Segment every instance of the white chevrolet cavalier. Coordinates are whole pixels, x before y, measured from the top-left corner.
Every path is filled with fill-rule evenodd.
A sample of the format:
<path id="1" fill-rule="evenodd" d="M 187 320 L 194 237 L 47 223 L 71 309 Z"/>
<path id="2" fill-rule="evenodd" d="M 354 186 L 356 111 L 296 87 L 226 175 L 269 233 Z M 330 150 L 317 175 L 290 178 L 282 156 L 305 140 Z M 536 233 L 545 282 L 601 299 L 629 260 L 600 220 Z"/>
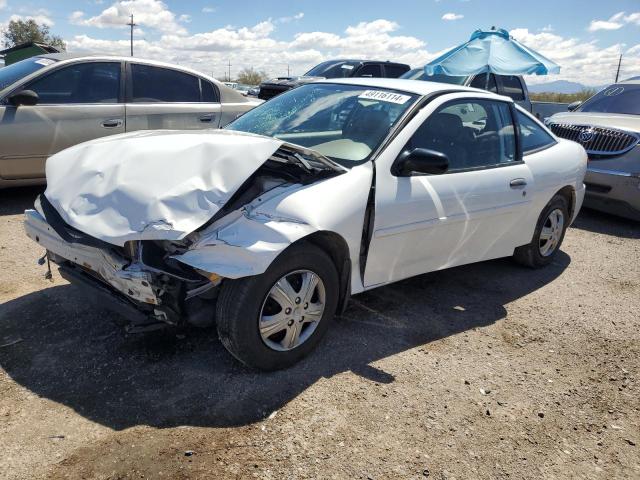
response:
<path id="1" fill-rule="evenodd" d="M 223 345 L 246 365 L 269 371 L 294 364 L 315 347 L 351 295 L 425 272 L 507 256 L 533 268 L 550 264 L 561 245 L 566 230 L 582 206 L 587 156 L 581 145 L 558 138 L 509 98 L 465 87 L 407 80 L 363 78 L 307 84 L 277 97 L 238 118 L 223 131 L 137 131 L 80 144 L 55 155 L 46 163 L 48 188 L 26 215 L 27 235 L 43 246 L 66 278 L 83 285 L 130 319 L 130 331 L 144 331 L 188 322 L 201 326 L 215 321 Z"/>

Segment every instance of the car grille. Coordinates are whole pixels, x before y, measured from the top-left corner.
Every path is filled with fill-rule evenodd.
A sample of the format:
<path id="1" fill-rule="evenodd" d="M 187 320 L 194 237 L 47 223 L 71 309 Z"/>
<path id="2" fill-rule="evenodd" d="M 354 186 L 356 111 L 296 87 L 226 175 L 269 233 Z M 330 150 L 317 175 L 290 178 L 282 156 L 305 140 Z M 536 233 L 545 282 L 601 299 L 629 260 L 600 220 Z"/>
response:
<path id="1" fill-rule="evenodd" d="M 580 143 L 591 157 L 619 155 L 624 153 L 639 144 L 640 136 L 636 134 L 615 129 L 582 125 L 577 125 L 558 123 L 552 123 L 548 125 L 552 132 L 559 137 Z"/>
<path id="2" fill-rule="evenodd" d="M 268 85 L 270 86 L 261 86 L 259 91 L 258 98 L 265 100 L 267 100 L 276 96 L 290 89 L 290 87 L 286 86 L 274 86 Z"/>

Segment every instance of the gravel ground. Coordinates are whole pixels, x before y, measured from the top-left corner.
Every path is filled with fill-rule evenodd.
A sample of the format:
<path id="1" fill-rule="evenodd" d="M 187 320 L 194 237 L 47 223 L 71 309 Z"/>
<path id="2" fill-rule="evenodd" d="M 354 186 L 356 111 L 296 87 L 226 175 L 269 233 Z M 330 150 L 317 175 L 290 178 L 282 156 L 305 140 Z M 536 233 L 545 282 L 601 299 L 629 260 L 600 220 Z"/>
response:
<path id="1" fill-rule="evenodd" d="M 43 252 L 23 235 L 21 212 L 30 206 L 38 189 L 0 190 L 0 477 L 15 479 L 52 478 L 130 479 L 135 478 L 360 478 L 367 479 L 574 478 L 589 479 L 640 478 L 640 406 L 638 381 L 640 358 L 640 225 L 584 210 L 568 232 L 562 250 L 550 267 L 532 272 L 503 259 L 424 275 L 354 297 L 344 318 L 334 324 L 318 351 L 293 369 L 269 374 L 253 372 L 232 361 L 211 330 L 190 330 L 177 337 L 164 333 L 128 336 L 109 320 L 110 314 L 87 305 L 80 291 L 54 274 L 53 282 L 43 279 L 44 269 L 34 262 Z"/>

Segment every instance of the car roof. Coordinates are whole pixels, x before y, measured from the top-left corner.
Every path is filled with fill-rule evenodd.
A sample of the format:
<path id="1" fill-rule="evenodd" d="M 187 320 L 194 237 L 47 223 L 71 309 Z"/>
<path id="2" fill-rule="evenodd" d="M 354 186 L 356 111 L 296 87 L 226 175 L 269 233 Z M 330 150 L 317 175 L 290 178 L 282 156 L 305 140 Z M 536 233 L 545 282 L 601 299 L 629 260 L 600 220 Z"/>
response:
<path id="1" fill-rule="evenodd" d="M 636 76 L 618 82 L 618 84 L 640 84 L 640 76 Z"/>
<path id="2" fill-rule="evenodd" d="M 314 83 L 332 83 L 372 87 L 399 90 L 420 95 L 427 95 L 438 92 L 453 90 L 457 92 L 461 92 L 480 93 L 502 99 L 507 98 L 485 90 L 480 89 L 430 81 L 390 78 L 355 77 L 357 78 L 333 79 L 329 79 L 319 80 Z"/>
<path id="3" fill-rule="evenodd" d="M 55 54 L 50 54 L 36 55 L 40 58 L 48 58 L 59 61 L 86 59 L 97 60 L 102 59 L 114 61 L 126 61 L 176 69 L 183 70 L 200 76 L 209 77 L 210 76 L 196 70 L 180 65 L 160 61 L 141 58 L 122 55 L 100 54 L 79 54 L 57 53 Z"/>

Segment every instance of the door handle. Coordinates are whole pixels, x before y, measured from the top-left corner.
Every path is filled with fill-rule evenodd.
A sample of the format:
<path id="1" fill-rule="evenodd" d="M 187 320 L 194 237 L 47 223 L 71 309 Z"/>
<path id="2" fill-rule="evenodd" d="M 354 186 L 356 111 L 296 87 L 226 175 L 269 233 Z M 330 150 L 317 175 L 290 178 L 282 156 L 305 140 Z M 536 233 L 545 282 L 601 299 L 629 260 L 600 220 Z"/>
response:
<path id="1" fill-rule="evenodd" d="M 115 128 L 120 127 L 124 124 L 122 119 L 109 119 L 102 122 L 102 126 L 105 128 Z"/>
<path id="2" fill-rule="evenodd" d="M 510 187 L 512 188 L 516 188 L 526 186 L 527 184 L 526 180 L 523 178 L 517 178 L 510 181 Z"/>
<path id="3" fill-rule="evenodd" d="M 211 113 L 213 114 L 207 114 L 200 117 L 199 118 L 200 122 L 208 123 L 213 121 L 215 114 Z"/>

